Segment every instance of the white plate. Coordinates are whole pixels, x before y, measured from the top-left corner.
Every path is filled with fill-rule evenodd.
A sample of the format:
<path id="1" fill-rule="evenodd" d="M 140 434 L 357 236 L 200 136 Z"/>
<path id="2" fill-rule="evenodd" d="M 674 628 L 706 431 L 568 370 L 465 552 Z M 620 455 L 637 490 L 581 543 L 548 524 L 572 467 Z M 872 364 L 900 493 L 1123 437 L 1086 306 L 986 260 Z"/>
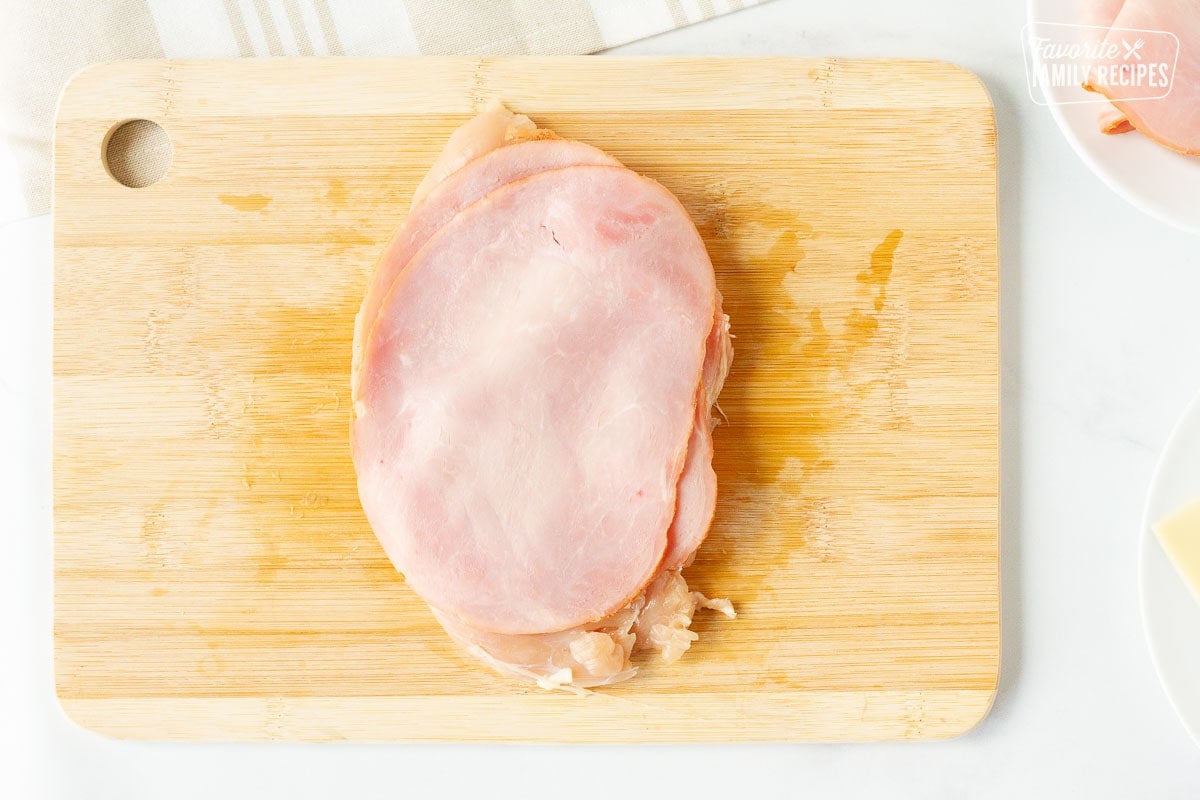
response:
<path id="1" fill-rule="evenodd" d="M 1071 102 L 1099 97 L 1076 87 L 1055 89 L 1052 93 L 1051 113 L 1070 144 L 1092 171 L 1129 203 L 1153 217 L 1191 233 L 1200 234 L 1200 157 L 1183 155 L 1170 151 L 1137 132 L 1118 135 L 1107 135 L 1100 132 L 1097 120 L 1100 110 L 1110 107 L 1106 104 Z M 1075 7 L 1079 0 L 1029 0 L 1029 22 L 1076 23 Z"/>
<path id="2" fill-rule="evenodd" d="M 1161 456 L 1150 487 L 1143 521 L 1140 552 L 1140 587 L 1144 625 L 1152 656 L 1161 681 L 1173 705 L 1195 741 L 1200 745 L 1200 606 L 1168 558 L 1150 528 L 1153 524 L 1200 496 L 1200 398 L 1198 394 L 1176 426 Z"/>

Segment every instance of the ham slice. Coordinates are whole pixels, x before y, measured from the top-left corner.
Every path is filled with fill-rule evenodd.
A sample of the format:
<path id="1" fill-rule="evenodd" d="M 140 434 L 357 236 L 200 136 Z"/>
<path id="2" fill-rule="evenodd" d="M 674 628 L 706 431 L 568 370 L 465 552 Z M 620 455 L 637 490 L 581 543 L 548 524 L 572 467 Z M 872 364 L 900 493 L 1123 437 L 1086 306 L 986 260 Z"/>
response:
<path id="1" fill-rule="evenodd" d="M 1134 130 L 1125 114 L 1114 108 L 1109 108 L 1100 113 L 1099 119 L 1099 124 L 1101 132 L 1108 135 L 1116 135 L 1130 132 Z"/>
<path id="2" fill-rule="evenodd" d="M 1112 27 L 1126 0 L 1077 0 L 1078 8 L 1078 16 L 1080 24 L 1093 27 L 1106 28 Z"/>
<path id="3" fill-rule="evenodd" d="M 424 200 L 414 207 L 376 267 L 355 323 L 351 376 L 352 398 L 357 403 L 358 373 L 367 334 L 375 322 L 384 296 L 403 268 L 424 243 L 453 216 L 497 187 L 542 171 L 583 164 L 618 165 L 617 161 L 598 149 L 577 141 L 562 140 L 541 129 L 530 128 L 527 117 L 517 117 L 501 106 L 492 105 L 453 134 L 442 157 L 422 182 Z M 719 309 L 710 336 L 705 371 L 706 405 L 689 442 L 689 455 L 681 481 L 676 518 L 668 534 L 670 543 L 664 564 L 675 569 L 688 561 L 706 534 L 715 509 L 716 477 L 711 467 L 711 422 L 709 412 L 719 393 L 732 356 L 728 330 L 728 318 Z M 463 164 L 450 175 L 440 175 L 447 165 Z"/>
<path id="4" fill-rule="evenodd" d="M 493 100 L 479 113 L 452 133 L 449 141 L 414 191 L 410 208 L 415 208 L 420 205 L 432 189 L 472 160 L 506 144 L 535 136 L 538 130 L 536 126 L 527 116 L 514 114 L 497 100 Z"/>
<path id="5" fill-rule="evenodd" d="M 677 569 L 689 563 L 708 531 L 715 511 L 716 497 L 716 476 L 711 465 L 713 449 L 708 408 L 701 395 L 696 402 L 696 416 L 687 446 L 687 458 L 679 482 L 675 514 L 668 533 L 668 544 L 662 560 L 662 568 Z"/>
<path id="6" fill-rule="evenodd" d="M 655 574 L 663 557 L 695 414 L 696 399 L 717 302 L 711 264 L 693 224 L 673 196 L 657 184 L 620 167 L 579 166 L 540 173 L 499 188 L 442 227 L 403 270 L 384 303 L 364 356 L 359 390 L 360 414 L 352 429 L 362 505 L 386 551 L 414 589 L 435 607 L 474 628 L 504 634 L 548 633 L 601 620 L 631 602 Z"/>
<path id="7" fill-rule="evenodd" d="M 697 405 L 696 420 L 689 440 L 687 461 L 679 485 L 676 515 L 668 536 L 668 547 L 663 560 L 662 569 L 673 570 L 688 565 L 708 532 L 715 512 L 717 489 L 717 478 L 711 464 L 713 455 L 712 431 L 717 422 L 713 411 L 731 364 L 733 351 L 729 331 L 729 318 L 723 313 L 721 296 L 718 291 L 716 316 L 706 344 L 706 356 Z"/>
<path id="8" fill-rule="evenodd" d="M 1108 116 L 1101 119 L 1101 130 L 1118 134 L 1131 127 L 1168 148 L 1187 155 L 1200 155 L 1200 0 L 1126 0 L 1119 4 L 1109 0 L 1095 0 L 1095 13 L 1083 19 L 1104 19 L 1113 9 L 1117 12 L 1111 23 L 1112 29 L 1104 41 L 1124 50 L 1122 38 L 1129 40 L 1132 34 L 1120 29 L 1172 32 L 1179 38 L 1177 63 L 1175 59 L 1175 43 L 1164 35 L 1145 35 L 1139 54 L 1143 63 L 1176 63 L 1171 91 L 1162 99 L 1142 100 L 1130 99 L 1148 94 L 1145 86 L 1123 86 L 1116 82 L 1095 81 L 1085 85 L 1087 89 L 1101 93 L 1107 97 L 1125 120 Z"/>
<path id="9" fill-rule="evenodd" d="M 658 653 L 662 661 L 671 662 L 679 659 L 697 637 L 689 628 L 696 608 L 712 608 L 734 618 L 733 606 L 726 600 L 711 600 L 696 592 L 690 592 L 679 568 L 689 563 L 708 531 L 715 508 L 717 482 L 711 466 L 712 451 L 711 432 L 716 420 L 710 415 L 732 359 L 728 317 L 721 312 L 706 345 L 704 395 L 697 404 L 698 419 L 689 440 L 687 461 L 679 483 L 675 517 L 668 535 L 668 548 L 657 576 L 631 604 L 599 622 L 549 634 L 505 635 L 473 628 L 435 608 L 433 612 L 450 636 L 471 654 L 502 673 L 534 681 L 544 688 L 588 688 L 612 684 L 632 677 L 638 671 L 631 661 L 635 645 L 642 651 Z"/>
<path id="10" fill-rule="evenodd" d="M 496 135 L 487 140 L 495 146 L 492 150 L 479 151 L 485 145 L 477 141 L 472 144 L 473 157 L 456 171 L 433 184 L 427 185 L 433 173 L 421 184 L 426 187 L 424 201 L 416 205 L 389 245 L 376 267 L 360 310 L 356 318 L 351 373 L 352 399 L 356 399 L 359 368 L 367 334 L 375 322 L 384 297 L 403 268 L 430 237 L 458 213 L 496 188 L 536 173 L 572 165 L 589 164 L 617 165 L 616 160 L 597 149 L 580 142 L 559 139 L 543 140 L 532 139 L 514 143 L 496 142 Z M 463 127 L 475 126 L 480 119 L 488 121 L 493 131 L 500 123 L 494 110 L 483 114 Z M 451 164 L 458 163 L 462 157 L 446 160 Z"/>
<path id="11" fill-rule="evenodd" d="M 469 653 L 504 674 L 534 682 L 544 688 L 584 689 L 614 684 L 634 676 L 638 670 L 631 660 L 634 649 L 655 653 L 668 663 L 679 659 L 697 637 L 689 628 L 696 608 L 712 608 L 734 618 L 733 606 L 726 600 L 711 600 L 696 592 L 690 592 L 679 568 L 689 563 L 709 530 L 715 507 L 717 483 L 711 464 L 712 452 L 711 431 L 716 421 L 710 414 L 733 359 L 728 318 L 721 312 L 706 344 L 704 396 L 697 401 L 697 422 L 689 439 L 687 461 L 679 483 L 675 518 L 668 533 L 668 547 L 657 577 L 629 605 L 597 623 L 548 634 L 507 635 L 476 629 L 434 608 L 434 614 L 448 634 Z"/>

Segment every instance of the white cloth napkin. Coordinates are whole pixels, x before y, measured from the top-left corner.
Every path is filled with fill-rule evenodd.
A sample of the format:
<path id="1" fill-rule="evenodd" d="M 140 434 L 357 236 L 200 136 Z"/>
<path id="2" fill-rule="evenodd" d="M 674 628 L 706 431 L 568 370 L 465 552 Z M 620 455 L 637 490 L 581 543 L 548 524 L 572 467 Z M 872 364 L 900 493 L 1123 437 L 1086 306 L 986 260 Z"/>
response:
<path id="1" fill-rule="evenodd" d="M 52 126 L 57 96 L 70 75 L 89 63 L 128 58 L 219 58 L 223 57 L 538 54 L 577 54 L 594 52 L 723 14 L 765 0 L 41 0 L 8 4 L 0 14 L 0 150 L 8 149 L 20 182 L 24 208 L 0 215 L 0 221 L 49 210 Z"/>

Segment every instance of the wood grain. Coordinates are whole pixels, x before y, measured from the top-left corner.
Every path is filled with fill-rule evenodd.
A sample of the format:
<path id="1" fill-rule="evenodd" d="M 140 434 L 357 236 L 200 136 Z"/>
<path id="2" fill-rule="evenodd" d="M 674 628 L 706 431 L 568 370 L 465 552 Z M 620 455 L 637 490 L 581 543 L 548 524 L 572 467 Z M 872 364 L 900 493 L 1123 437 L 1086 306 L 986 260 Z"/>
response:
<path id="1" fill-rule="evenodd" d="M 763 59 L 442 59 L 114 63 L 84 70 L 63 93 L 55 148 L 55 679 L 65 710 L 84 725 L 111 735 L 158 738 L 641 741 L 910 739 L 958 735 L 984 717 L 996 687 L 999 656 L 998 509 L 998 353 L 995 129 L 988 95 L 973 75 L 937 62 Z M 706 239 L 734 327 L 736 358 L 720 405 L 730 421 L 715 432 L 721 494 L 714 529 L 687 577 L 700 591 L 734 600 L 739 619 L 699 617 L 700 642 L 675 666 L 646 665 L 634 681 L 578 699 L 517 686 L 458 653 L 385 558 L 359 508 L 348 444 L 348 371 L 352 323 L 372 264 L 405 211 L 410 193 L 450 131 L 492 96 L 562 134 L 597 145 L 677 192 Z M 102 141 L 117 124 L 137 117 L 158 122 L 170 136 L 174 157 L 162 181 L 138 190 L 118 185 L 102 165 Z"/>

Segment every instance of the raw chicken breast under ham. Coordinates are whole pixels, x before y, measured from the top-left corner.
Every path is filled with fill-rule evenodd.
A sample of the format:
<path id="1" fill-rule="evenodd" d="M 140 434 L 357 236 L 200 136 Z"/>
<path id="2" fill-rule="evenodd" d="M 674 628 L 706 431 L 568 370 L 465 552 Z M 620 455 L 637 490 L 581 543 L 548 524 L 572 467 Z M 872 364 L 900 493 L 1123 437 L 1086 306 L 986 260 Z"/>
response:
<path id="1" fill-rule="evenodd" d="M 600 623 L 546 634 L 518 636 L 494 634 L 469 627 L 434 608 L 434 614 L 450 636 L 468 652 L 503 673 L 534 681 L 544 688 L 578 687 L 589 688 L 620 682 L 637 674 L 630 657 L 635 648 L 659 653 L 665 662 L 677 661 L 699 636 L 689 629 L 696 610 L 709 607 L 733 619 L 735 613 L 729 600 L 709 599 L 700 593 L 690 591 L 679 570 L 662 570 L 633 602 Z"/>
<path id="2" fill-rule="evenodd" d="M 1086 0 L 1080 19 L 1112 28 L 1104 41 L 1115 46 L 1136 36 L 1128 31 L 1168 31 L 1178 36 L 1178 61 L 1175 42 L 1163 35 L 1146 35 L 1137 57 L 1143 63 L 1164 63 L 1176 66 L 1170 92 L 1163 98 L 1141 100 L 1131 99 L 1149 94 L 1146 87 L 1096 80 L 1085 85 L 1086 89 L 1101 93 L 1109 99 L 1116 111 L 1102 114 L 1099 126 L 1104 133 L 1123 133 L 1134 129 L 1172 150 L 1189 155 L 1200 155 L 1200 0 Z"/>
<path id="3" fill-rule="evenodd" d="M 732 357 L 728 326 L 701 241 L 682 206 L 662 187 L 619 166 L 601 151 L 539 131 L 501 107 L 492 107 L 455 133 L 377 269 L 356 323 L 352 390 L 355 400 L 354 451 L 364 509 L 389 556 L 464 649 L 502 671 L 550 686 L 596 686 L 623 680 L 636 672 L 629 659 L 636 644 L 674 661 L 696 637 L 688 628 L 697 603 L 732 613 L 732 606 L 689 593 L 678 568 L 689 562 L 711 523 L 716 498 L 711 413 Z M 670 624 L 646 624 L 669 604 Z"/>

